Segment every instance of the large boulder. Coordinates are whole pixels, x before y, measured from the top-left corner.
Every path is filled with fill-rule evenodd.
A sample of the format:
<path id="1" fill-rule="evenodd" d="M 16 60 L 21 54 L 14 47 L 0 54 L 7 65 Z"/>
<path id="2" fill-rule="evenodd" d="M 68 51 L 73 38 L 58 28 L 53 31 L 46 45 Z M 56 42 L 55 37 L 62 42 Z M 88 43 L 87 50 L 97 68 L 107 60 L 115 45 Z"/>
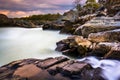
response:
<path id="1" fill-rule="evenodd" d="M 82 57 L 86 55 L 87 52 L 89 47 L 91 47 L 89 46 L 93 44 L 88 40 L 84 38 L 81 36 L 70 36 L 72 37 L 68 37 L 67 39 L 62 40 L 58 42 L 57 41 L 57 46 L 56 50 L 61 52 L 66 55 L 72 56 L 73 58 L 73 56 L 76 57 L 77 56 L 78 58 L 78 56 Z"/>
<path id="2" fill-rule="evenodd" d="M 88 39 L 93 42 L 120 42 L 120 35 L 119 37 L 120 33 L 120 29 L 116 29 L 118 30 L 105 31 L 103 32 L 93 33 L 89 34 Z"/>

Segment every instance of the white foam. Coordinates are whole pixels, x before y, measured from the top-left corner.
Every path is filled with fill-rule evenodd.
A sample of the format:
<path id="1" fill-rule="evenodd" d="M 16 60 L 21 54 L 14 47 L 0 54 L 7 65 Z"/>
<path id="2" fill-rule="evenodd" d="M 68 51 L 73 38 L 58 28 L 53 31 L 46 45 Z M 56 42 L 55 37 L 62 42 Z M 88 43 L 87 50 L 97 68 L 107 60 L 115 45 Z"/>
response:
<path id="1" fill-rule="evenodd" d="M 100 75 L 102 75 L 108 80 L 119 80 L 120 76 L 120 61 L 114 60 L 104 60 L 106 59 L 102 60 L 99 60 L 94 57 L 88 57 L 84 58 L 77 61 L 83 61 L 88 63 L 92 65 L 91 66 L 94 68 L 98 68 L 99 66 L 102 70 L 102 74 Z"/>

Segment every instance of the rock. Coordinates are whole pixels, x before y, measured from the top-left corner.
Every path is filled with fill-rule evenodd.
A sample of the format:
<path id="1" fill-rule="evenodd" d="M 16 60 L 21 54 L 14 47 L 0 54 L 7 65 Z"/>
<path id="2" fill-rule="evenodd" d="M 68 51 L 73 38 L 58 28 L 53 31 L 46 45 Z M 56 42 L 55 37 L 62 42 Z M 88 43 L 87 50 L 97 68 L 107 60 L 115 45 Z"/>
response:
<path id="1" fill-rule="evenodd" d="M 93 42 L 119 42 L 120 40 L 120 35 L 119 37 L 120 33 L 120 29 L 118 29 L 116 30 L 106 31 L 97 33 L 93 33 L 89 34 L 88 39 Z"/>
<path id="2" fill-rule="evenodd" d="M 94 33 L 106 31 L 118 29 L 120 29 L 119 22 L 120 21 L 116 21 L 115 22 L 116 18 L 110 17 L 96 17 L 94 18 L 83 25 L 78 27 L 75 31 L 75 34 L 84 36 L 85 37 L 89 37 L 87 36 L 91 33 Z M 108 21 L 109 19 L 109 23 Z"/>
<path id="3" fill-rule="evenodd" d="M 62 29 L 64 25 L 62 24 L 51 23 L 48 23 L 44 24 L 42 28 L 44 29 L 42 30 L 61 30 Z"/>
<path id="4" fill-rule="evenodd" d="M 43 69 L 49 68 L 50 67 L 54 65 L 68 60 L 69 59 L 62 57 L 58 57 L 60 58 L 50 58 L 46 59 L 43 61 L 37 64 L 37 66 Z"/>
<path id="5" fill-rule="evenodd" d="M 86 22 L 92 19 L 95 15 L 93 14 L 91 15 L 89 15 L 78 17 L 78 19 L 76 18 L 77 19 L 73 21 L 69 20 L 65 20 L 65 22 L 64 26 L 61 30 L 60 33 L 65 33 L 72 34 L 76 34 L 75 31 L 79 26 L 84 24 Z"/>
<path id="6" fill-rule="evenodd" d="M 14 26 L 22 27 L 27 28 L 36 28 L 36 27 L 31 21 L 19 20 L 14 20 Z"/>
<path id="7" fill-rule="evenodd" d="M 57 57 L 55 58 L 48 58 L 43 60 L 35 59 L 30 59 L 20 60 L 16 62 L 16 61 L 13 62 L 8 64 L 1 67 L 0 68 L 0 80 L 86 80 L 84 79 L 86 78 L 84 77 L 89 77 L 82 74 L 84 73 L 88 73 L 88 71 L 94 71 L 94 70 L 88 63 L 72 60 L 67 59 L 69 58 L 61 57 Z M 12 69 L 10 65 L 17 64 L 19 65 L 22 64 L 25 63 L 27 64 L 22 65 L 17 68 Z M 88 79 L 86 79 L 87 80 L 91 80 L 94 76 L 90 76 L 90 78 Z M 44 67 L 46 68 L 43 68 Z"/>
<path id="8" fill-rule="evenodd" d="M 0 27 L 8 26 L 12 26 L 13 24 L 12 25 L 13 21 L 13 20 L 9 18 L 5 15 L 4 14 L 0 14 Z"/>
<path id="9" fill-rule="evenodd" d="M 87 53 L 87 56 L 93 56 L 102 57 L 106 55 L 111 49 L 113 47 L 117 45 L 119 45 L 119 43 L 111 42 L 101 42 L 97 44 L 97 43 L 92 44 L 90 47 L 91 51 Z"/>
<path id="10" fill-rule="evenodd" d="M 36 26 L 30 21 L 20 20 L 8 18 L 6 15 L 2 14 L 0 14 L 0 27 L 18 27 L 31 28 L 35 28 Z"/>
<path id="11" fill-rule="evenodd" d="M 65 21 L 75 22 L 78 18 L 78 15 L 76 11 L 71 10 L 63 14 L 62 20 Z"/>
<path id="12" fill-rule="evenodd" d="M 78 26 L 73 26 L 74 24 L 73 23 L 69 21 L 65 21 L 64 26 L 60 31 L 60 33 L 62 33 L 73 34 L 75 30 Z"/>
<path id="13" fill-rule="evenodd" d="M 80 57 L 85 56 L 86 52 L 87 52 L 87 48 L 91 47 L 89 46 L 93 44 L 88 40 L 84 38 L 81 36 L 70 36 L 72 37 L 68 37 L 67 39 L 62 40 L 58 42 L 57 41 L 57 46 L 56 50 L 59 51 L 60 51 L 64 54 L 66 55 L 70 55 L 75 57 L 76 56 L 82 56 Z"/>
<path id="14" fill-rule="evenodd" d="M 113 59 L 120 60 L 120 43 L 117 45 L 116 44 L 113 48 L 112 46 L 111 50 L 103 57 L 109 59 Z"/>

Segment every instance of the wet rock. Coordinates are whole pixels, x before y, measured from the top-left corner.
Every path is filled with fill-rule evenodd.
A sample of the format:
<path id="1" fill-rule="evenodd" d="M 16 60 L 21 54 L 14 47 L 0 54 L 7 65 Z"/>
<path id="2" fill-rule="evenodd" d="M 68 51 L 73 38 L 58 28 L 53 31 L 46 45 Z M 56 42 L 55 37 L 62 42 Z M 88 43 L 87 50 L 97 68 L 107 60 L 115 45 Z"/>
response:
<path id="1" fill-rule="evenodd" d="M 102 69 L 98 67 L 99 68 L 94 69 L 93 71 L 93 75 L 92 80 L 105 80 L 107 79 L 103 76 L 105 75 L 102 75 Z"/>
<path id="2" fill-rule="evenodd" d="M 65 76 L 70 76 L 78 74 L 80 74 L 81 71 L 85 68 L 86 69 L 91 67 L 88 65 L 88 64 L 80 62 L 76 62 L 72 61 L 70 63 L 66 65 L 62 68 L 61 69 L 61 73 Z"/>
<path id="3" fill-rule="evenodd" d="M 68 60 L 67 58 L 63 57 L 60 57 L 56 58 L 50 58 L 46 59 L 43 61 L 37 64 L 37 66 L 43 69 L 49 68 L 50 67 L 54 65 L 65 61 Z"/>
<path id="4" fill-rule="evenodd" d="M 109 59 L 113 59 L 120 60 L 120 42 L 119 45 L 115 45 L 113 48 L 112 46 L 111 50 L 103 57 Z"/>
<path id="5" fill-rule="evenodd" d="M 93 42 L 119 42 L 120 40 L 120 35 L 119 37 L 120 33 L 120 29 L 118 29 L 116 30 L 106 31 L 97 33 L 93 33 L 89 34 L 88 39 Z"/>
<path id="6" fill-rule="evenodd" d="M 64 57 L 58 57 L 54 58 L 50 58 L 42 60 L 36 59 L 28 59 L 17 61 L 17 62 L 15 61 L 4 66 L 0 67 L 0 80 L 84 80 L 82 76 L 81 75 L 82 72 L 87 70 L 89 69 L 93 69 L 90 65 L 84 62 L 80 62 L 72 60 L 70 60 Z M 23 65 L 16 68 L 12 69 L 10 65 L 16 64 L 17 63 L 19 65 L 23 63 L 27 63 Z M 57 73 L 55 73 L 53 75 L 53 71 Z M 42 68 L 44 67 L 46 67 L 46 68 Z M 48 67 L 45 66 L 50 66 Z"/>
<path id="7" fill-rule="evenodd" d="M 82 56 L 80 57 L 85 56 L 86 52 L 87 52 L 87 48 L 89 48 L 92 43 L 88 40 L 84 38 L 81 36 L 70 36 L 72 37 L 68 37 L 67 39 L 62 40 L 58 42 L 57 41 L 57 46 L 56 50 L 59 51 L 61 51 L 63 54 L 72 56 L 76 57 L 74 56 Z"/>
<path id="8" fill-rule="evenodd" d="M 92 51 L 88 53 L 87 52 L 87 56 L 93 56 L 102 57 L 106 55 L 111 49 L 113 47 L 117 45 L 119 45 L 119 43 L 111 42 L 101 42 L 97 44 L 97 43 L 92 44 L 90 48 Z"/>

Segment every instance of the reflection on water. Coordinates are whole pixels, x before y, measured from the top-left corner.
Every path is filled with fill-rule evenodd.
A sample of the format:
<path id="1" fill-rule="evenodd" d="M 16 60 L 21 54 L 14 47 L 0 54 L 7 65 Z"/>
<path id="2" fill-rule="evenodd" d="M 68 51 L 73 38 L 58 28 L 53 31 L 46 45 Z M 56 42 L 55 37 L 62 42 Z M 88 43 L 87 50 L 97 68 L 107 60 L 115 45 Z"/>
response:
<path id="1" fill-rule="evenodd" d="M 62 39 L 67 37 L 67 35 L 65 35 L 57 34 L 60 32 L 56 31 L 44 31 L 40 28 L 29 29 L 21 28 L 0 28 L 0 65 L 2 65 L 10 62 L 15 60 L 29 58 L 37 58 L 44 59 L 42 58 L 52 57 L 61 56 L 62 54 L 55 51 L 54 50 L 56 46 L 56 42 Z"/>

